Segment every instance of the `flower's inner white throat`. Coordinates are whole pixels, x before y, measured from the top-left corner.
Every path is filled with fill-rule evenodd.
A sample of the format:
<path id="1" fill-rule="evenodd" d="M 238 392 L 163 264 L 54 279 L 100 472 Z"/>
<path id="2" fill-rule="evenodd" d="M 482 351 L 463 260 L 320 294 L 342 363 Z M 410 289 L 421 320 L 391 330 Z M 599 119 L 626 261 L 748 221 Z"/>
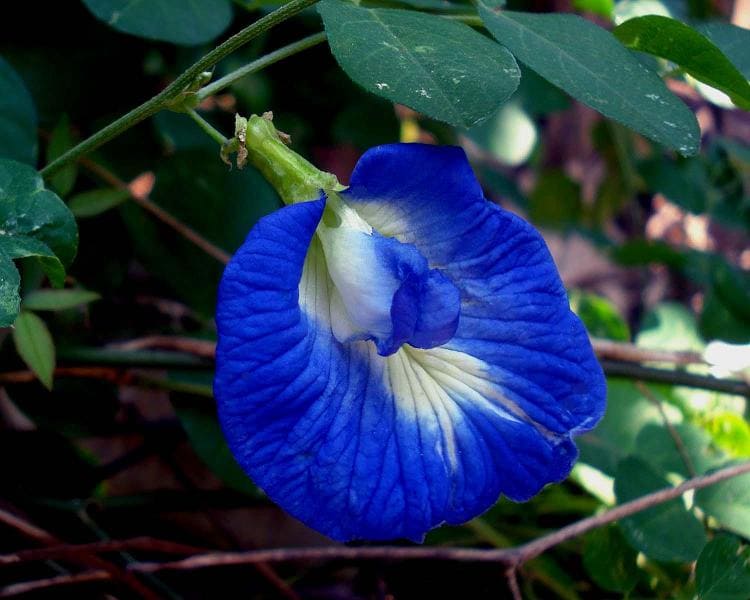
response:
<path id="1" fill-rule="evenodd" d="M 446 342 L 455 332 L 458 320 L 459 296 L 457 288 L 441 273 L 429 267 L 427 261 L 415 246 L 379 234 L 352 208 L 342 201 L 337 194 L 329 194 L 325 213 L 317 230 L 319 245 L 312 243 L 310 252 L 322 251 L 324 264 L 331 282 L 328 292 L 328 315 L 333 336 L 341 343 L 363 340 L 373 340 L 380 355 L 391 355 L 404 343 L 424 348 L 432 347 Z"/>

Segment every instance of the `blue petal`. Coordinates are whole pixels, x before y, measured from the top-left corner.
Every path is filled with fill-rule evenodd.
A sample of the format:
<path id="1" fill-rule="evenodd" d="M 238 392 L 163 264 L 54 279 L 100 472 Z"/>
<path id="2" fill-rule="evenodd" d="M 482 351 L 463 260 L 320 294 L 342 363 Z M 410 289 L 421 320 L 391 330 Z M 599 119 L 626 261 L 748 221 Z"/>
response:
<path id="1" fill-rule="evenodd" d="M 405 243 L 413 244 L 428 259 L 430 266 L 446 275 L 461 291 L 461 314 L 457 333 L 446 347 L 466 353 L 488 364 L 488 377 L 498 385 L 501 393 L 533 421 L 555 433 L 580 433 L 593 427 L 603 415 L 606 391 L 603 374 L 592 350 L 585 328 L 570 310 L 566 295 L 553 261 L 541 236 L 525 221 L 486 200 L 462 149 L 418 144 L 392 144 L 371 149 L 359 161 L 352 176 L 350 188 L 342 195 L 372 227 Z"/>
<path id="2" fill-rule="evenodd" d="M 528 499 L 547 483 L 565 478 L 577 455 L 570 435 L 594 425 L 603 410 L 604 382 L 582 326 L 570 311 L 551 259 L 540 237 L 526 223 L 485 201 L 461 151 L 398 144 L 370 152 L 359 162 L 347 198 L 375 229 L 419 250 L 433 270 L 409 291 L 412 280 L 406 276 L 394 298 L 394 323 L 402 316 L 413 342 L 389 356 L 379 356 L 372 341 L 339 342 L 333 334 L 332 285 L 320 241 L 313 236 L 325 206 L 321 200 L 287 207 L 260 221 L 225 271 L 219 294 L 216 393 L 221 420 L 229 443 L 240 464 L 273 500 L 304 522 L 337 540 L 410 538 L 419 541 L 428 530 L 444 522 L 461 523 L 488 509 L 502 492 L 514 500 Z M 425 349 L 446 330 L 456 288 L 461 301 L 458 328 L 444 346 Z"/>

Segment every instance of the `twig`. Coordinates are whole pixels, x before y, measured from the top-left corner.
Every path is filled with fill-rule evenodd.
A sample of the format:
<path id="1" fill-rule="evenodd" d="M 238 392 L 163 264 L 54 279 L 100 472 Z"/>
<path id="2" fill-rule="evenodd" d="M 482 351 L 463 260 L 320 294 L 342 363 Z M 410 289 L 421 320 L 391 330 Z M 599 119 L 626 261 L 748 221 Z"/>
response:
<path id="1" fill-rule="evenodd" d="M 447 560 L 459 562 L 491 562 L 504 564 L 510 567 L 517 567 L 543 553 L 549 549 L 592 530 L 676 498 L 690 490 L 701 489 L 750 472 L 750 461 L 721 469 L 711 474 L 691 479 L 675 487 L 663 489 L 618 506 L 600 514 L 578 521 L 555 532 L 514 548 L 488 549 L 462 548 L 381 546 L 377 547 L 352 547 L 340 546 L 309 548 L 285 548 L 229 553 L 209 553 L 195 556 L 178 561 L 159 563 L 151 562 L 135 563 L 128 566 L 130 570 L 141 573 L 150 573 L 164 571 L 181 571 L 222 566 L 254 564 L 260 562 L 274 562 L 336 560 Z"/>
<path id="2" fill-rule="evenodd" d="M 131 573 L 108 561 L 90 553 L 82 553 L 82 554 L 69 557 L 72 561 L 97 570 L 103 570 L 113 579 L 126 585 L 143 599 L 150 600 L 160 600 L 156 594 Z M 13 528 L 38 543 L 46 545 L 62 545 L 61 541 L 53 535 L 18 516 L 4 510 L 0 510 L 0 518 L 3 523 Z M 8 589 L 4 588 L 3 593 Z"/>
<path id="3" fill-rule="evenodd" d="M 92 570 L 81 573 L 73 574 L 61 575 L 49 578 L 41 579 L 9 585 L 0 590 L 0 598 L 8 598 L 39 591 L 47 589 L 92 582 L 111 580 L 111 574 L 104 570 Z"/>
<path id="4" fill-rule="evenodd" d="M 679 433 L 667 416 L 662 403 L 642 381 L 636 381 L 635 384 L 638 389 L 651 403 L 655 405 L 661 417 L 686 468 L 687 472 L 690 477 L 695 477 L 697 473 L 691 458 Z"/>
<path id="5" fill-rule="evenodd" d="M 128 191 L 132 200 L 163 223 L 170 227 L 186 239 L 223 264 L 227 264 L 231 258 L 229 254 L 202 236 L 193 229 L 153 202 L 148 194 L 135 193 L 133 189 L 123 180 L 103 166 L 87 158 L 80 158 L 79 163 L 103 181 L 116 188 Z"/>
<path id="6" fill-rule="evenodd" d="M 215 94 L 229 86 L 236 81 L 245 76 L 263 69 L 279 61 L 323 42 L 326 40 L 326 32 L 318 32 L 267 54 L 231 72 L 225 76 L 205 86 L 197 92 L 197 97 L 200 102 L 210 96 Z"/>
<path id="7" fill-rule="evenodd" d="M 642 348 L 633 344 L 592 337 L 591 341 L 594 351 L 600 359 L 605 359 L 629 362 L 665 362 L 679 365 L 698 364 L 706 364 L 700 353 L 687 351 L 673 351 Z"/>
<path id="8" fill-rule="evenodd" d="M 130 351 L 135 350 L 153 349 L 154 348 L 172 350 L 186 353 L 205 358 L 214 358 L 215 355 L 216 343 L 212 341 L 193 338 L 161 335 L 155 335 L 134 339 L 129 341 L 110 344 L 111 348 Z"/>
<path id="9" fill-rule="evenodd" d="M 127 383 L 127 378 L 121 370 L 103 367 L 57 367 L 54 371 L 54 377 L 63 377 L 88 378 L 119 383 Z M 26 370 L 0 373 L 0 384 L 26 383 L 36 381 L 37 377 L 32 371 Z"/>
<path id="10" fill-rule="evenodd" d="M 674 370 L 646 367 L 638 364 L 606 360 L 600 360 L 601 365 L 605 373 L 609 376 L 617 376 L 657 383 L 662 383 L 716 391 L 729 394 L 739 395 L 750 398 L 750 384 L 740 380 L 719 379 L 715 377 Z"/>
<path id="11" fill-rule="evenodd" d="M 252 565 L 258 573 L 268 581 L 281 595 L 289 600 L 300 600 L 299 596 L 270 565 L 260 562 Z M 223 523 L 217 511 L 206 505 L 201 511 L 214 528 L 232 548 L 236 549 L 242 546 L 233 531 Z M 182 487 L 192 495 L 201 488 L 195 485 L 192 479 L 182 468 L 172 455 L 166 453 L 161 453 L 161 459 L 170 469 Z"/>
<path id="12" fill-rule="evenodd" d="M 519 586 L 517 577 L 516 566 L 511 566 L 505 571 L 505 575 L 509 589 L 511 592 L 513 600 L 523 600 L 523 598 Z"/>
<path id="13" fill-rule="evenodd" d="M 42 529 L 6 510 L 0 509 L 0 522 L 17 531 L 29 538 L 41 544 L 52 544 L 57 541 L 55 537 Z"/>
<path id="14" fill-rule="evenodd" d="M 0 565 L 4 565 L 38 561 L 65 559 L 75 555 L 110 552 L 118 552 L 126 550 L 136 550 L 169 554 L 188 555 L 205 552 L 207 549 L 167 540 L 149 537 L 138 537 L 124 540 L 104 540 L 96 542 L 81 544 L 61 544 L 47 547 L 19 551 L 15 553 L 0 555 Z"/>

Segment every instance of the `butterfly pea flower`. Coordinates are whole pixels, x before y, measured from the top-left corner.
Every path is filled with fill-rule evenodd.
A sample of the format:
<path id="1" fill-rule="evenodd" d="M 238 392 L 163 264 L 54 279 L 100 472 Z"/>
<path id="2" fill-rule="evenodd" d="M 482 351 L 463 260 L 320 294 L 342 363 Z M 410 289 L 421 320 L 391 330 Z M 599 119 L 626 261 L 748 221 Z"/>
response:
<path id="1" fill-rule="evenodd" d="M 593 428 L 604 411 L 605 382 L 583 325 L 570 309 L 565 291 L 543 238 L 524 220 L 486 200 L 461 148 L 397 143 L 371 148 L 357 163 L 347 189 L 281 144 L 269 120 L 252 116 L 247 129 L 248 157 L 278 189 L 286 206 L 258 221 L 227 267 L 219 288 L 217 315 L 218 338 L 215 389 L 221 423 L 230 447 L 239 464 L 273 501 L 307 525 L 336 540 L 408 538 L 419 542 L 429 530 L 443 523 L 460 524 L 486 511 L 502 495 L 514 501 L 527 501 L 549 483 L 566 478 L 578 454 L 572 437 Z"/>

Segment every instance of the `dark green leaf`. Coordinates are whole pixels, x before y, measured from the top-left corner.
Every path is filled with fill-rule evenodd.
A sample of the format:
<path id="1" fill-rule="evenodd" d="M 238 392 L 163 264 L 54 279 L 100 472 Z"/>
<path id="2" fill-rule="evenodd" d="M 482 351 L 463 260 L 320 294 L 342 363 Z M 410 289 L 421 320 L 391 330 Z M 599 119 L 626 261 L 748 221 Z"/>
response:
<path id="1" fill-rule="evenodd" d="M 215 149 L 215 142 L 204 133 L 187 114 L 168 111 L 163 111 L 154 116 L 153 123 L 157 134 L 170 154 L 176 152 L 200 149 Z"/>
<path id="2" fill-rule="evenodd" d="M 96 216 L 126 201 L 130 196 L 130 192 L 126 189 L 104 188 L 93 190 L 76 195 L 70 199 L 68 205 L 73 215 L 79 218 L 86 218 Z"/>
<path id="3" fill-rule="evenodd" d="M 6 327 L 10 325 L 14 322 L 19 310 L 20 302 L 19 290 L 20 282 L 20 275 L 16 267 L 13 262 L 12 257 L 8 254 L 0 246 L 0 327 Z"/>
<path id="4" fill-rule="evenodd" d="M 687 562 L 695 560 L 706 542 L 706 536 L 701 523 L 686 509 L 681 497 L 648 509 L 620 521 L 620 525 L 627 539 L 631 545 L 651 559 L 668 562 Z M 668 482 L 656 472 L 644 461 L 635 457 L 628 457 L 618 465 L 615 480 L 615 494 L 620 504 L 670 486 Z"/>
<path id="5" fill-rule="evenodd" d="M 68 117 L 64 115 L 52 132 L 49 144 L 47 150 L 47 163 L 51 162 L 62 155 L 68 150 L 74 146 L 74 142 Z M 76 162 L 72 161 L 63 167 L 49 178 L 50 185 L 56 192 L 62 196 L 66 196 L 73 188 L 77 175 L 78 168 Z"/>
<path id="6" fill-rule="evenodd" d="M 611 476 L 615 475 L 618 462 L 635 451 L 637 434 L 645 425 L 661 423 L 661 417 L 657 408 L 639 392 L 631 380 L 609 378 L 607 382 L 607 406 L 605 416 L 596 428 L 577 439 L 581 461 Z"/>
<path id="7" fill-rule="evenodd" d="M 738 539 L 729 535 L 721 534 L 705 546 L 697 561 L 695 578 L 699 600 L 747 600 L 750 589 L 750 547 L 742 547 Z"/>
<path id="8" fill-rule="evenodd" d="M 53 340 L 44 322 L 32 312 L 21 312 L 14 323 L 13 338 L 16 350 L 26 364 L 37 376 L 47 389 L 51 389 L 55 364 L 55 349 Z"/>
<path id="9" fill-rule="evenodd" d="M 664 475 L 671 473 L 677 473 L 686 479 L 693 475 L 687 467 L 686 462 L 668 428 L 664 425 L 649 424 L 640 431 L 635 443 L 636 455 L 646 462 L 658 472 Z M 727 456 L 711 447 L 711 437 L 703 430 L 693 425 L 686 423 L 678 423 L 672 425 L 674 432 L 678 436 L 687 460 L 696 474 L 703 474 L 709 469 L 725 461 Z"/>
<path id="10" fill-rule="evenodd" d="M 634 239 L 612 249 L 611 254 L 613 259 L 620 264 L 628 266 L 638 266 L 659 263 L 678 268 L 684 267 L 687 260 L 683 253 L 664 242 L 639 239 Z"/>
<path id="11" fill-rule="evenodd" d="M 87 8 L 98 18 L 119 31 L 145 38 L 170 42 L 182 45 L 196 45 L 211 41 L 227 28 L 232 18 L 232 10 L 229 0 L 203 0 L 190 2 L 183 0 L 83 0 Z"/>
<path id="12" fill-rule="evenodd" d="M 195 452 L 217 477 L 236 490 L 258 497 L 263 495 L 236 462 L 227 445 L 214 409 L 206 402 L 206 398 L 182 393 L 171 393 L 170 398 L 175 410 Z M 213 374 L 180 373 L 172 372 L 169 377 L 184 383 L 205 385 L 207 390 L 211 389 Z"/>
<path id="13" fill-rule="evenodd" d="M 538 179 L 535 187 L 529 198 L 530 206 L 529 217 L 535 224 L 558 227 L 570 226 L 580 221 L 582 210 L 582 203 L 580 186 L 563 172 L 559 170 L 548 170 L 542 172 Z"/>
<path id="14" fill-rule="evenodd" d="M 723 261 L 715 261 L 711 273 L 711 281 L 705 297 L 700 322 L 700 328 L 705 337 L 709 339 L 721 339 L 729 342 L 740 343 L 750 343 L 750 274 L 746 271 L 741 271 Z"/>
<path id="15" fill-rule="evenodd" d="M 319 6 L 332 52 L 348 76 L 369 91 L 392 101 L 404 104 L 426 115 L 459 127 L 471 127 L 489 117 L 517 88 L 521 73 L 512 55 L 506 50 L 465 25 L 436 16 L 395 9 L 365 9 L 337 0 L 324 0 Z"/>
<path id="16" fill-rule="evenodd" d="M 651 54 L 671 61 L 679 66 L 694 78 L 726 93 L 736 105 L 746 109 L 750 107 L 750 85 L 745 77 L 709 38 L 681 22 L 667 17 L 656 15 L 649 15 L 628 20 L 617 27 L 613 33 L 626 47 Z"/>
<path id="17" fill-rule="evenodd" d="M 695 503 L 707 514 L 713 517 L 724 527 L 750 539 L 750 475 L 745 475 L 724 481 L 707 488 L 696 491 L 695 496 Z"/>
<path id="18" fill-rule="evenodd" d="M 8 158 L 18 160 L 32 165 L 36 163 L 37 149 L 37 116 L 33 101 L 22 80 L 7 62 L 0 57 L 0 158 Z"/>
<path id="19" fill-rule="evenodd" d="M 570 290 L 569 297 L 571 308 L 581 319 L 591 335 L 619 341 L 628 341 L 630 337 L 629 327 L 615 305 L 604 297 L 578 290 Z"/>
<path id="20" fill-rule="evenodd" d="M 747 49 L 750 45 L 750 30 L 731 24 L 717 21 L 700 23 L 695 25 L 696 29 L 710 39 L 733 63 L 746 79 L 750 79 L 750 53 Z"/>
<path id="21" fill-rule="evenodd" d="M 655 307 L 645 315 L 636 339 L 638 345 L 647 348 L 657 348 L 665 350 L 671 350 L 702 351 L 704 344 L 696 329 L 695 318 L 688 308 L 674 302 L 664 302 Z"/>
<path id="22" fill-rule="evenodd" d="M 83 304 L 87 304 L 100 298 L 99 294 L 87 290 L 79 289 L 68 289 L 64 290 L 37 290 L 30 293 L 23 298 L 23 308 L 30 310 L 46 310 L 55 311 L 69 309 Z"/>
<path id="23" fill-rule="evenodd" d="M 278 207 L 278 199 L 272 189 L 253 168 L 229 171 L 213 149 L 209 152 L 182 152 L 168 158 L 156 172 L 156 183 L 151 196 L 152 200 L 212 242 L 230 253 L 238 248 L 257 219 Z M 153 218 L 133 203 L 125 203 L 120 208 L 133 239 L 138 258 L 156 278 L 163 281 L 194 309 L 206 316 L 214 314 L 216 291 L 224 265 L 169 229 L 156 223 Z"/>
<path id="24" fill-rule="evenodd" d="M 595 582 L 604 589 L 615 592 L 626 593 L 634 588 L 638 579 L 638 569 L 636 563 L 637 553 L 628 544 L 619 528 L 615 525 L 609 525 L 593 531 L 586 537 L 583 556 L 583 564 L 587 571 Z"/>
<path id="25" fill-rule="evenodd" d="M 580 101 L 642 134 L 685 155 L 697 154 L 700 143 L 700 131 L 695 117 L 688 107 L 669 91 L 661 79 L 647 68 L 607 31 L 575 15 L 553 14 L 533 14 L 496 10 L 497 0 L 482 0 L 479 5 L 480 15 L 488 28 L 498 41 L 509 48 L 518 59 Z"/>
<path id="26" fill-rule="evenodd" d="M 527 67 L 521 67 L 522 78 L 514 98 L 518 98 L 531 116 L 542 116 L 567 109 L 572 104 L 569 96 Z"/>
<path id="27" fill-rule="evenodd" d="M 17 281 L 18 277 L 11 259 L 32 256 L 37 256 L 54 286 L 62 285 L 66 266 L 72 261 L 77 248 L 78 234 L 74 218 L 63 202 L 52 192 L 45 189 L 41 177 L 31 168 L 15 161 L 0 159 L 0 273 L 2 277 L 0 289 L 3 293 L 0 303 L 0 327 L 7 326 L 13 322 L 16 313 L 13 307 L 18 303 Z"/>

